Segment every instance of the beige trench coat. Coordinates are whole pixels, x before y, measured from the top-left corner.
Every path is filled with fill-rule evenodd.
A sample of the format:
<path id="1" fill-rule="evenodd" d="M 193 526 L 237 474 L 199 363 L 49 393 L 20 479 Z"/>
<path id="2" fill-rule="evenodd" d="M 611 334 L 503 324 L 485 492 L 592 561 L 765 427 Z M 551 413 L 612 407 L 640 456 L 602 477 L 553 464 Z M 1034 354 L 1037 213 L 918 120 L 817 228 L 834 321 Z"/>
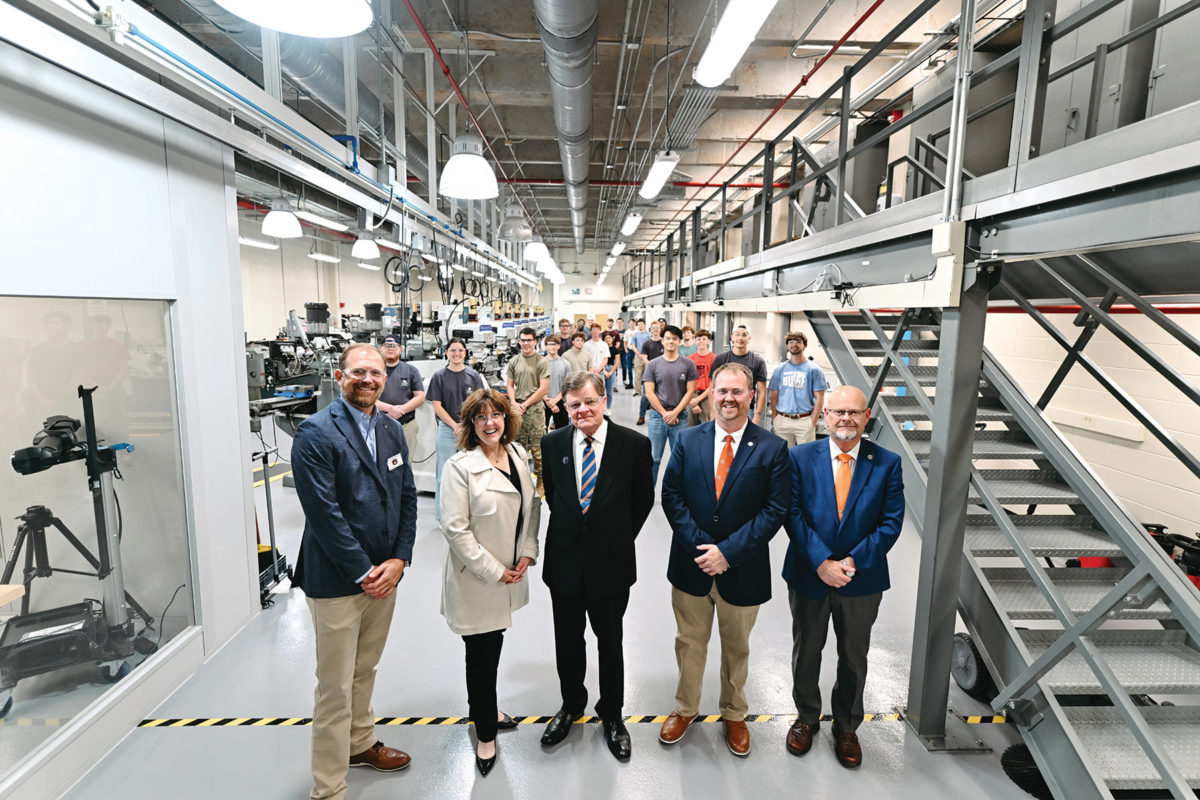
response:
<path id="1" fill-rule="evenodd" d="M 519 445 L 511 443 L 506 447 L 517 466 L 522 491 L 518 494 L 507 476 L 491 466 L 481 448 L 458 452 L 445 463 L 439 494 L 442 529 L 449 545 L 444 564 L 441 611 L 452 631 L 459 635 L 471 635 L 509 628 L 512 623 L 512 612 L 528 604 L 530 575 L 515 584 L 499 583 L 505 569 L 513 568 L 517 559 L 524 556 L 536 561 L 539 551 L 538 540 L 541 499 L 537 496 L 528 465 L 529 454 Z M 524 506 L 524 522 L 519 541 L 514 541 L 519 509 Z"/>

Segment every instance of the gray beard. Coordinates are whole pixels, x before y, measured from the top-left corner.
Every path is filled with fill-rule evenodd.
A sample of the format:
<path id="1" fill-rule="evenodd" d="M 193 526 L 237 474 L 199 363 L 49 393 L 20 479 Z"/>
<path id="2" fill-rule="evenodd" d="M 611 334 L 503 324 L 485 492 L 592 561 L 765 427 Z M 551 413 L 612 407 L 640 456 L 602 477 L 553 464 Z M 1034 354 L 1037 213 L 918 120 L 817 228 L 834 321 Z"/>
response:
<path id="1" fill-rule="evenodd" d="M 859 438 L 860 434 L 856 429 L 847 429 L 835 428 L 831 435 L 836 439 L 843 441 L 853 441 Z"/>

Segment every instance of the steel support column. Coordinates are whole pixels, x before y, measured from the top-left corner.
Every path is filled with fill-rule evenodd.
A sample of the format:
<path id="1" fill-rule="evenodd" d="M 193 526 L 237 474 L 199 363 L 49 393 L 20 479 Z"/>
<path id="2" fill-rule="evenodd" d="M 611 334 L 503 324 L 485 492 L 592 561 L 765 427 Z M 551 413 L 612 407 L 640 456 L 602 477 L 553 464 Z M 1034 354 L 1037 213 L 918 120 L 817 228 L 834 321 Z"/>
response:
<path id="1" fill-rule="evenodd" d="M 428 203 L 437 209 L 438 187 L 437 144 L 437 136 L 436 119 L 434 113 L 434 59 L 432 51 L 424 51 L 425 80 L 425 102 L 428 113 L 426 117 L 426 132 L 428 175 Z"/>
<path id="2" fill-rule="evenodd" d="M 1052 24 L 1057 0 L 1029 0 L 1026 5 L 1013 117 L 1013 122 L 1008 163 L 1011 166 L 1039 154 L 1046 81 L 1049 71 L 1051 41 L 1044 35 Z"/>
<path id="3" fill-rule="evenodd" d="M 845 211 L 847 166 L 846 153 L 848 149 L 850 106 L 850 92 L 853 67 L 848 66 L 843 69 L 839 132 L 839 139 L 838 162 L 836 171 L 837 177 L 837 187 L 835 204 L 835 225 L 841 225 L 845 220 Z"/>
<path id="4" fill-rule="evenodd" d="M 701 248 L 701 223 L 700 208 L 699 206 L 691 212 L 691 259 L 690 282 L 688 302 L 696 302 L 696 272 L 700 268 Z"/>
<path id="5" fill-rule="evenodd" d="M 767 249 L 771 246 L 772 230 L 772 207 L 775 161 L 775 144 L 769 141 L 764 148 L 763 154 L 762 201 L 762 211 L 760 217 L 760 252 Z"/>
<path id="6" fill-rule="evenodd" d="M 670 301 L 670 285 L 672 278 L 674 255 L 674 249 L 675 233 L 670 233 L 667 238 L 665 252 L 665 269 L 662 282 L 663 290 L 662 301 L 665 306 Z"/>
<path id="7" fill-rule="evenodd" d="M 277 100 L 282 100 L 282 78 L 279 42 L 279 32 L 261 26 L 260 30 L 262 43 L 263 87 L 269 96 Z"/>
<path id="8" fill-rule="evenodd" d="M 928 750 L 979 749 L 974 736 L 965 737 L 946 727 L 951 658 L 964 539 L 968 491 L 972 467 L 972 448 L 982 365 L 988 291 L 992 282 L 980 273 L 972 286 L 962 292 L 960 306 L 943 310 L 938 355 L 938 372 L 922 537 L 912 661 L 906 719 Z"/>

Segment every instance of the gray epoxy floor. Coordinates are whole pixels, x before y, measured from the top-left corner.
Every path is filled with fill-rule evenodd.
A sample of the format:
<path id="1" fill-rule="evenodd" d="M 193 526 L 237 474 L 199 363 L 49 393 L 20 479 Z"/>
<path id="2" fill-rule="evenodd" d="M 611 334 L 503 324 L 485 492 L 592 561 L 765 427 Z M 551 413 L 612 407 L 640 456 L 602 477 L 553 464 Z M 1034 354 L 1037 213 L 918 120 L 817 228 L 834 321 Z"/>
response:
<path id="1" fill-rule="evenodd" d="M 652 792 L 697 797 L 775 797 L 796 792 L 826 798 L 843 792 L 892 798 L 979 796 L 1004 799 L 1028 797 L 1002 775 L 998 755 L 1019 736 L 1000 725 L 975 726 L 994 750 L 989 755 L 929 755 L 901 721 L 866 722 L 860 730 L 866 764 L 853 773 L 837 765 L 826 725 L 812 751 L 800 760 L 785 752 L 786 719 L 751 724 L 753 754 L 742 760 L 727 752 L 718 722 L 695 726 L 680 744 L 667 749 L 657 741 L 658 724 L 631 724 L 633 760 L 619 765 L 602 744 L 599 725 L 580 725 L 562 746 L 545 751 L 539 743 L 542 725 L 530 724 L 500 735 L 498 768 L 484 780 L 475 772 L 468 726 L 379 727 L 380 739 L 413 755 L 412 767 L 393 775 L 351 769 L 349 798 L 442 797 L 502 798 L 533 797 L 641 798 Z M 306 727 L 137 728 L 67 795 L 72 798 L 307 798 L 310 730 Z M 155 718 L 306 717 L 311 713 L 314 660 L 309 615 L 301 592 L 283 593 L 152 714 Z M 380 717 L 463 716 L 466 712 L 462 644 L 437 613 L 444 542 L 433 525 L 433 496 L 420 496 L 418 538 L 413 564 L 399 590 L 397 611 L 377 679 L 373 708 Z M 674 627 L 665 572 L 669 528 L 657 504 L 638 541 L 639 576 L 626 617 L 626 714 L 666 714 L 671 710 L 676 674 L 673 650 Z M 531 604 L 518 613 L 506 638 L 498 687 L 503 709 L 513 715 L 551 715 L 559 708 L 548 594 L 534 566 Z M 875 629 L 865 706 L 868 712 L 890 713 L 906 701 L 919 537 L 908 527 L 891 555 L 894 588 L 886 595 Z M 774 599 L 761 609 L 752 640 L 752 659 L 747 691 L 752 713 L 790 714 L 790 620 L 783 581 L 777 575 L 787 543 L 782 532 L 773 539 Z M 293 491 L 272 484 L 281 549 L 293 560 L 303 519 Z M 705 680 L 702 713 L 716 714 L 719 662 L 715 634 Z M 616 396 L 614 418 L 631 426 L 636 409 L 629 391 Z M 830 636 L 821 682 L 826 695 L 834 680 L 834 640 Z M 951 702 L 963 714 L 989 712 L 952 687 Z M 596 699 L 594 649 L 590 649 L 589 692 Z M 262 489 L 257 490 L 259 515 L 266 523 Z"/>

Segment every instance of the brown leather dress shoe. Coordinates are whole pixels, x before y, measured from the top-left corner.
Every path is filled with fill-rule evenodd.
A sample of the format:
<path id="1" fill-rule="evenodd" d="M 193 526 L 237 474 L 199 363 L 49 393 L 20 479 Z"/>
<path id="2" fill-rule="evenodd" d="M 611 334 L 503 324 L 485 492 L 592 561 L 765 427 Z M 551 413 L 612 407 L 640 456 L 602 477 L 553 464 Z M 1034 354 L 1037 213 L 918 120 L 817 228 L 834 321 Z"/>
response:
<path id="1" fill-rule="evenodd" d="M 748 756 L 750 752 L 750 736 L 748 728 L 744 720 L 735 721 L 723 720 L 726 740 L 729 750 L 735 755 L 742 757 Z"/>
<path id="2" fill-rule="evenodd" d="M 370 748 L 358 754 L 350 756 L 349 766 L 368 766 L 382 772 L 398 771 L 407 767 L 411 760 L 409 755 L 399 750 L 385 746 L 382 742 L 378 741 Z"/>
<path id="3" fill-rule="evenodd" d="M 862 763 L 862 753 L 860 744 L 854 732 L 842 732 L 835 729 L 833 733 L 835 744 L 835 753 L 840 764 L 847 768 L 858 768 Z"/>
<path id="4" fill-rule="evenodd" d="M 697 715 L 685 716 L 672 712 L 664 722 L 660 731 L 659 740 L 665 744 L 673 744 L 679 741 L 683 736 L 690 725 Z"/>
<path id="5" fill-rule="evenodd" d="M 789 728 L 786 738 L 786 748 L 792 755 L 803 756 L 811 749 L 813 738 L 819 729 L 819 725 L 803 723 L 798 720 Z"/>

